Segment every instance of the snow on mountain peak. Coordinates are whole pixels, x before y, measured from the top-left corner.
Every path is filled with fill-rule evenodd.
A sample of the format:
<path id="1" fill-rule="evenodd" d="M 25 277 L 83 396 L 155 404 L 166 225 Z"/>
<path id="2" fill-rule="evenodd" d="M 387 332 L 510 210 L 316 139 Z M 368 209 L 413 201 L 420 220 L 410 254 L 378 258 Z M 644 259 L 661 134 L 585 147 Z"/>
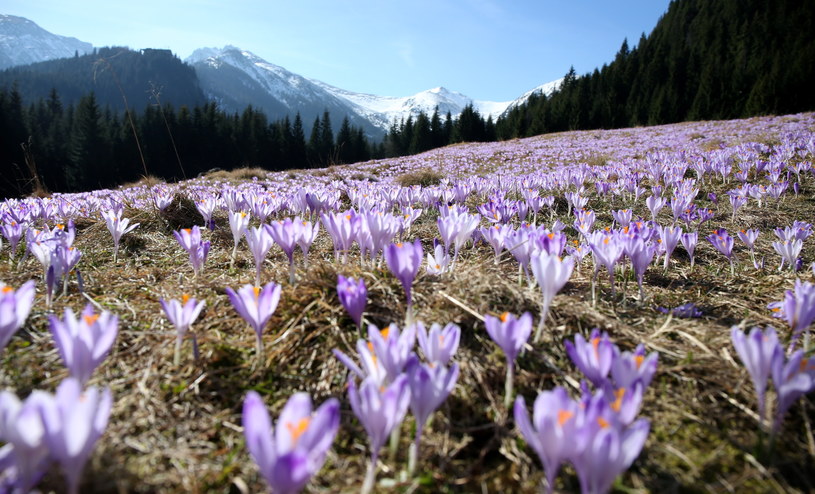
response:
<path id="1" fill-rule="evenodd" d="M 74 38 L 55 35 L 45 30 L 29 19 L 6 14 L 0 14 L 0 70 L 17 65 L 24 65 L 52 59 L 70 57 L 77 53 L 84 54 L 92 51 L 92 45 Z"/>

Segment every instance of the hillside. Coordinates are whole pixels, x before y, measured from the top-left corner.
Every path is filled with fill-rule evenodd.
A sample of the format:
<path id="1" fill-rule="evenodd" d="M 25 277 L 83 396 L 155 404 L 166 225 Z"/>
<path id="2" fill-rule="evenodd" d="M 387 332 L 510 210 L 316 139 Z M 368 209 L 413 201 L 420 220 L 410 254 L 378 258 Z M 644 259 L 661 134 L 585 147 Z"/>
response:
<path id="1" fill-rule="evenodd" d="M 370 400 L 418 389 L 417 379 L 386 370 L 403 350 L 431 360 L 430 344 L 450 345 L 451 333 L 418 343 L 407 337 L 406 321 L 459 326 L 458 346 L 449 363 L 409 364 L 407 372 L 456 372 L 455 386 L 422 427 L 416 474 L 406 472 L 419 404 L 394 423 L 401 432 L 392 451 L 385 444 L 374 467 L 377 491 L 450 492 L 538 492 L 547 481 L 524 418 L 542 391 L 562 390 L 561 408 L 538 409 L 534 427 L 560 434 L 550 444 L 568 452 L 558 476 L 547 466 L 557 492 L 573 492 L 593 481 L 598 492 L 807 492 L 813 491 L 812 401 L 804 393 L 815 389 L 815 368 L 786 345 L 795 339 L 809 353 L 813 305 L 813 219 L 815 113 L 556 134 L 495 143 L 461 144 L 407 157 L 312 170 L 215 172 L 173 185 L 148 180 L 125 188 L 0 202 L 4 237 L 22 222 L 28 228 L 32 254 L 0 246 L 0 297 L 20 296 L 34 284 L 33 306 L 20 323 L 4 322 L 0 351 L 0 386 L 6 404 L 34 395 L 43 411 L 56 388 L 67 397 L 66 336 L 52 337 L 65 313 L 91 307 L 78 321 L 85 342 L 115 315 L 118 331 L 108 348 L 74 354 L 95 363 L 80 370 L 90 376 L 87 386 L 110 389 L 110 410 L 103 391 L 62 405 L 89 436 L 89 462 L 72 462 L 79 492 L 260 492 L 289 472 L 281 458 L 263 456 L 271 433 L 254 434 L 261 408 L 270 411 L 286 461 L 305 461 L 299 446 L 321 443 L 304 474 L 309 490 L 359 493 L 370 457 L 369 425 L 352 395 L 364 386 Z M 245 236 L 234 251 L 229 216 L 272 230 L 319 224 L 319 231 L 303 252 L 280 235 L 256 263 Z M 511 386 L 505 387 L 507 339 L 494 343 L 485 327 L 527 313 L 541 337 L 520 338 Z M 184 293 L 206 304 L 174 353 L 177 334 L 159 300 L 186 299 Z M 750 338 L 771 346 L 774 376 L 746 367 L 733 335 L 758 326 Z M 366 292 L 363 320 L 374 329 L 360 331 L 337 291 L 338 274 L 364 280 Z M 43 446 L 41 461 L 32 467 L 38 489 L 64 491 L 59 449 Z M 284 405 L 296 392 L 307 392 L 316 406 L 332 400 L 339 427 L 335 434 L 328 421 Z M 242 287 L 244 305 L 269 300 L 267 290 L 280 291 L 269 319 L 252 331 L 253 316 L 228 294 Z M 544 261 L 566 273 L 545 311 L 543 297 L 554 278 L 538 274 Z M 19 420 L 56 420 L 44 413 L 8 413 L 0 424 L 0 438 Z M 419 260 L 393 262 L 394 251 L 421 246 Z M 138 227 L 122 235 L 117 255 L 103 213 L 114 228 Z M 43 265 L 60 266 L 72 259 L 75 264 L 45 276 Z M 762 419 L 756 410 L 765 385 L 766 416 Z M 343 364 L 334 349 L 363 364 Z M 387 260 L 370 244 L 385 246 Z M 58 434 L 51 421 L 44 435 Z"/>
<path id="2" fill-rule="evenodd" d="M 559 91 L 549 98 L 535 97 L 511 111 L 497 122 L 498 136 L 503 139 L 572 129 L 615 128 L 637 125 L 653 125 L 692 120 L 738 118 L 758 115 L 790 113 L 815 110 L 815 94 L 810 88 L 815 86 L 815 41 L 808 26 L 815 24 L 815 3 L 790 0 L 725 0 L 712 2 L 704 0 L 679 0 L 673 2 L 650 34 L 643 34 L 636 44 L 624 41 L 614 60 L 590 73 L 580 76 L 573 72 L 567 75 Z"/>

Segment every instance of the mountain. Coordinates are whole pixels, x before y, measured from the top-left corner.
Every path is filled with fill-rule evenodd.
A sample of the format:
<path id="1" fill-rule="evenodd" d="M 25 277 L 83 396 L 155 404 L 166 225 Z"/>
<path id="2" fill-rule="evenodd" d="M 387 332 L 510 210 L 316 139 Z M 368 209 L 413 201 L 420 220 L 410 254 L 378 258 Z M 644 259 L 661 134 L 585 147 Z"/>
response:
<path id="1" fill-rule="evenodd" d="M 815 2 L 795 0 L 673 0 L 650 34 L 643 34 L 634 46 L 625 39 L 613 60 L 590 73 L 579 76 L 571 69 L 557 92 L 546 98 L 530 97 L 525 104 L 513 108 L 495 124 L 499 138 L 506 139 L 559 131 L 656 125 L 686 121 L 731 119 L 770 114 L 789 114 L 815 110 L 815 41 L 811 28 L 815 21 Z"/>
<path id="2" fill-rule="evenodd" d="M 483 117 L 490 116 L 496 119 L 508 109 L 522 103 L 534 92 L 550 92 L 560 81 L 544 84 L 513 101 L 503 102 L 478 101 L 440 86 L 405 97 L 380 96 L 344 90 L 318 80 L 306 78 L 264 60 L 251 52 L 232 46 L 221 48 L 204 48 L 197 50 L 185 60 L 195 68 L 203 91 L 226 110 L 239 112 L 248 105 L 261 109 L 273 120 L 299 111 L 306 127 L 326 109 L 331 113 L 333 125 L 338 125 L 342 118 L 347 116 L 351 124 L 363 128 L 370 136 L 378 138 L 384 135 L 393 123 L 424 111 L 429 117 L 437 107 L 442 118 L 448 112 L 455 118 L 470 103 Z"/>
<path id="3" fill-rule="evenodd" d="M 170 103 L 177 108 L 183 105 L 190 107 L 206 102 L 194 70 L 172 54 L 169 50 L 145 49 L 137 51 L 122 47 L 98 48 L 90 54 L 46 61 L 15 67 L 0 71 L 0 87 L 16 87 L 25 103 L 29 104 L 48 96 L 52 89 L 56 90 L 63 103 L 74 104 L 89 93 L 93 91 L 100 106 L 119 111 L 124 110 L 123 95 L 127 98 L 131 110 L 140 111 L 156 103 L 156 94 L 162 103 Z"/>
<path id="4" fill-rule="evenodd" d="M 207 97 L 217 102 L 220 108 L 232 112 L 241 112 L 249 105 L 266 113 L 270 120 L 276 120 L 289 115 L 292 119 L 296 111 L 300 113 L 305 128 L 309 130 L 314 120 L 326 111 L 330 113 L 333 126 L 338 129 L 343 117 L 347 116 L 352 125 L 363 128 L 369 135 L 380 137 L 384 132 L 349 105 L 347 101 L 324 89 L 323 85 L 268 62 L 248 51 L 232 46 L 227 46 L 221 49 L 211 48 L 198 49 L 184 61 L 193 67 L 197 75 L 202 89 Z"/>
<path id="5" fill-rule="evenodd" d="M 91 44 L 72 37 L 68 37 L 52 34 L 26 18 L 3 14 L 0 14 L 0 70 L 10 67 L 60 58 L 71 57 L 78 53 L 80 55 L 91 52 L 93 48 Z"/>

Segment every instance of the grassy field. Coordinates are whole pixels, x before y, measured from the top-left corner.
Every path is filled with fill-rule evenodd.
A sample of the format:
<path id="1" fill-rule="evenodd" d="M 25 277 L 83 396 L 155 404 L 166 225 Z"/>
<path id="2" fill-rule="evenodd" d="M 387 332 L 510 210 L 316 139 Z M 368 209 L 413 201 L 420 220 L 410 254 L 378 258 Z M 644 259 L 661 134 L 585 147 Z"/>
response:
<path id="1" fill-rule="evenodd" d="M 114 401 L 109 423 L 84 471 L 81 492 L 254 492 L 268 489 L 245 447 L 240 413 L 247 391 L 259 392 L 274 418 L 292 393 L 306 390 L 318 404 L 333 396 L 341 402 L 341 427 L 325 465 L 307 486 L 307 492 L 356 492 L 360 488 L 369 456 L 365 431 L 352 412 L 346 396 L 348 370 L 331 354 L 334 348 L 352 355 L 360 334 L 336 296 L 337 275 L 363 277 L 369 290 L 365 320 L 380 327 L 405 324 L 405 293 L 384 262 L 362 261 L 355 245 L 345 263 L 335 260 L 332 241 L 322 226 L 305 263 L 297 251 L 295 284 L 289 283 L 287 256 L 275 245 L 264 262 L 261 281 L 282 284 L 281 301 L 265 331 L 263 362 L 255 363 L 255 334 L 232 307 L 224 289 L 254 282 L 255 264 L 244 240 L 231 267 L 232 240 L 224 200 L 228 190 L 282 202 L 267 221 L 308 214 L 297 198 L 301 190 L 336 200 L 337 211 L 356 208 L 369 197 L 376 206 L 398 213 L 411 193 L 463 205 L 473 214 L 495 194 L 518 202 L 529 188 L 556 200 L 536 214 L 535 223 L 550 226 L 562 220 L 569 243 L 582 241 L 564 195 L 585 186 L 586 209 L 596 212 L 595 230 L 614 227 L 610 211 L 629 208 L 635 217 L 652 218 L 644 199 L 659 190 L 669 200 L 683 178 L 698 190 L 692 204 L 713 213 L 711 220 L 677 224 L 700 235 L 693 268 L 681 243 L 664 270 L 661 256 L 646 270 L 643 301 L 630 269 L 617 268 L 615 295 L 602 268 L 595 302 L 591 301 L 592 255 L 585 256 L 553 303 L 542 342 L 527 345 L 517 361 L 515 391 L 530 407 L 538 392 L 563 385 L 576 397 L 581 375 L 566 355 L 563 341 L 600 327 L 624 351 L 642 344 L 659 354 L 659 368 L 645 395 L 640 416 L 650 420 L 651 433 L 636 462 L 615 483 L 614 492 L 813 492 L 815 455 L 813 399 L 805 397 L 790 409 L 776 442 L 768 445 L 765 425 L 759 424 L 752 381 L 730 342 L 730 328 L 775 325 L 785 343 L 791 330 L 766 307 L 792 289 L 795 279 L 813 282 L 814 240 L 804 240 L 801 271 L 778 270 L 780 258 L 772 246 L 775 228 L 815 219 L 815 177 L 810 164 L 799 176 L 785 171 L 814 159 L 815 114 L 724 122 L 700 122 L 648 128 L 563 133 L 501 143 L 458 145 L 407 158 L 272 174 L 257 170 L 219 172 L 178 184 L 157 184 L 149 180 L 118 190 L 7 202 L 0 211 L 61 202 L 71 204 L 83 287 L 73 275 L 48 310 L 45 301 L 42 265 L 33 257 L 11 259 L 7 241 L 0 252 L 0 280 L 13 287 L 37 279 L 37 298 L 27 322 L 0 354 L 0 386 L 23 398 L 37 388 L 52 392 L 67 375 L 48 328 L 48 315 L 93 304 L 119 316 L 119 333 L 110 355 L 95 372 L 89 384 L 110 387 Z M 518 279 L 519 263 L 505 251 L 496 264 L 491 246 L 468 241 L 451 272 L 430 276 L 423 265 L 413 286 L 415 317 L 426 324 L 455 322 L 463 332 L 455 360 L 461 368 L 458 384 L 424 432 L 416 477 L 404 475 L 414 423 L 410 414 L 402 425 L 401 444 L 393 456 L 384 450 L 378 467 L 378 492 L 538 492 L 544 482 L 541 466 L 503 405 L 505 357 L 485 332 L 482 315 L 530 311 L 538 324 L 540 289 Z M 207 303 L 192 329 L 197 334 L 201 358 L 193 360 L 189 341 L 185 341 L 180 365 L 173 364 L 175 333 L 158 302 L 186 293 Z M 782 160 L 789 187 L 778 199 L 750 197 L 734 214 L 727 194 L 742 184 L 734 175 L 748 162 L 746 184 L 772 185 L 756 163 Z M 765 265 L 756 267 L 746 246 L 735 239 L 735 268 L 704 238 L 714 229 L 760 230 L 754 257 Z M 199 224 L 212 249 L 198 278 L 172 232 Z M 439 237 L 437 204 L 415 200 L 423 212 L 402 239 L 420 239 L 426 254 Z M 113 261 L 113 241 L 99 213 L 115 200 L 138 229 L 124 235 L 117 262 Z M 194 202 L 210 196 L 216 197 L 215 230 L 207 230 Z M 567 465 L 557 478 L 556 491 L 575 492 L 580 488 L 573 468 Z M 50 468 L 39 488 L 61 492 L 63 483 L 59 467 Z M 661 312 L 693 302 L 702 315 L 686 318 Z M 68 220 L 55 212 L 32 221 L 31 229 Z M 172 197 L 172 204 L 160 213 L 151 201 L 158 190 Z M 668 205 L 656 217 L 661 225 L 675 222 Z M 704 171 L 703 163 L 714 163 L 727 173 Z M 619 192 L 598 194 L 598 181 Z M 624 188 L 632 180 L 641 193 Z"/>

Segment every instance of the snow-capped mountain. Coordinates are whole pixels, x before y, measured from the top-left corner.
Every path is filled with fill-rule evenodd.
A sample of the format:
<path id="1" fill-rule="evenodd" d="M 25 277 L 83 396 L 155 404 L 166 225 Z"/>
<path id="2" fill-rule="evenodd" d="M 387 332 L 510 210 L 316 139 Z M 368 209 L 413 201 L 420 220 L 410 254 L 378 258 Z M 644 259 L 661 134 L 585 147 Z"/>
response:
<path id="1" fill-rule="evenodd" d="M 83 54 L 91 52 L 93 48 L 91 44 L 72 37 L 66 37 L 53 34 L 40 27 L 34 22 L 22 17 L 0 14 L 0 70 L 17 65 L 22 65 L 60 58 L 72 57 L 76 53 Z"/>
<path id="2" fill-rule="evenodd" d="M 346 115 L 354 126 L 361 126 L 372 136 L 381 137 L 394 123 L 423 112 L 430 116 L 437 107 L 442 119 L 448 112 L 455 118 L 470 103 L 485 117 L 490 116 L 496 119 L 509 108 L 523 102 L 535 91 L 551 92 L 560 81 L 549 83 L 532 90 L 516 100 L 504 102 L 478 101 L 440 86 L 405 97 L 380 96 L 354 92 L 335 87 L 321 81 L 303 77 L 264 60 L 251 52 L 231 46 L 221 48 L 204 48 L 197 50 L 185 60 L 195 68 L 203 90 L 228 111 L 238 111 L 250 104 L 265 111 L 272 120 L 299 111 L 306 127 L 325 110 L 330 111 L 334 126 Z"/>
<path id="3" fill-rule="evenodd" d="M 198 49 L 184 61 L 194 67 L 202 89 L 208 97 L 214 100 L 225 110 L 240 112 L 248 105 L 264 111 L 272 121 L 300 112 L 304 127 L 308 130 L 316 118 L 328 110 L 336 132 L 343 117 L 347 116 L 352 125 L 363 128 L 370 136 L 382 137 L 383 131 L 349 105 L 348 101 L 329 92 L 320 84 L 268 62 L 248 51 L 230 45 L 221 49 L 213 48 Z"/>
<path id="4" fill-rule="evenodd" d="M 201 88 L 207 97 L 217 102 L 222 109 L 232 112 L 241 112 L 249 105 L 266 113 L 270 120 L 277 120 L 288 115 L 292 120 L 298 111 L 307 133 L 316 119 L 329 111 L 335 132 L 345 116 L 354 127 L 360 127 L 371 137 L 378 139 L 385 135 L 392 125 L 422 112 L 429 116 L 437 109 L 442 119 L 449 112 L 455 119 L 469 103 L 484 117 L 491 116 L 494 120 L 511 108 L 525 102 L 533 92 L 543 91 L 548 94 L 559 85 L 560 80 L 545 84 L 530 91 L 513 101 L 499 102 L 474 100 L 463 94 L 443 87 L 437 87 L 404 97 L 382 96 L 353 92 L 293 73 L 280 66 L 272 64 L 249 51 L 230 46 L 222 48 L 200 48 L 184 61 L 194 67 Z M 88 53 L 94 49 L 92 45 L 74 38 L 52 34 L 28 19 L 0 13 L 0 69 Z"/>

